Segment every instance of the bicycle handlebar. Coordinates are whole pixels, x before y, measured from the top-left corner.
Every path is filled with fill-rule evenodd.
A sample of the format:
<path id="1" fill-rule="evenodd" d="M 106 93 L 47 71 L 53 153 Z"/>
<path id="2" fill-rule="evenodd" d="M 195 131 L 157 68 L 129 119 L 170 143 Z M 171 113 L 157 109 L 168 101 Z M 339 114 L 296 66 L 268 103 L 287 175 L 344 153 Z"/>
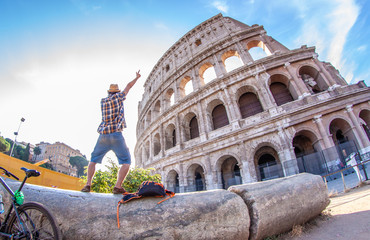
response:
<path id="1" fill-rule="evenodd" d="M 10 172 L 5 169 L 6 168 L 0 167 L 0 169 L 1 169 L 5 172 L 3 173 L 9 177 L 12 177 L 16 179 L 17 180 L 19 180 L 19 178 Z"/>

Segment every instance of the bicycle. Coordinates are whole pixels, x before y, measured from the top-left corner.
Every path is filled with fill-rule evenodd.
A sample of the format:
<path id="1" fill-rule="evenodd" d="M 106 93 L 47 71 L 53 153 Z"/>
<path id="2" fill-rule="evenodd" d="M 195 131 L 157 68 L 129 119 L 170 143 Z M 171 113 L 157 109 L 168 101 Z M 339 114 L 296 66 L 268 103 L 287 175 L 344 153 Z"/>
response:
<path id="1" fill-rule="evenodd" d="M 6 239 L 52 239 L 57 240 L 62 239 L 60 231 L 54 218 L 47 208 L 45 208 L 42 204 L 35 202 L 28 202 L 24 203 L 24 196 L 21 191 L 27 179 L 31 177 L 39 177 L 40 172 L 22 167 L 21 169 L 26 173 L 25 177 L 18 190 L 14 192 L 12 190 L 0 175 L 0 182 L 8 193 L 11 195 L 12 202 L 3 221 L 0 226 L 0 236 Z M 6 176 L 15 178 L 17 181 L 19 178 L 4 168 L 0 167 Z"/>

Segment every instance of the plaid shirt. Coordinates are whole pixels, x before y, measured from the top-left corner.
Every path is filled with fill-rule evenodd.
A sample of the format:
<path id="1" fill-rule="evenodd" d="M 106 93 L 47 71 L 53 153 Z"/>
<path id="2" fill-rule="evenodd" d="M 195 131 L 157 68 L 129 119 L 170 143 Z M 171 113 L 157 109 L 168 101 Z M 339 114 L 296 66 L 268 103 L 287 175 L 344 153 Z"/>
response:
<path id="1" fill-rule="evenodd" d="M 119 92 L 102 99 L 101 101 L 102 121 L 98 128 L 98 132 L 101 134 L 108 134 L 116 132 L 121 132 L 125 127 L 126 129 L 126 124 L 124 116 L 124 107 L 123 102 L 126 98 L 125 92 Z"/>

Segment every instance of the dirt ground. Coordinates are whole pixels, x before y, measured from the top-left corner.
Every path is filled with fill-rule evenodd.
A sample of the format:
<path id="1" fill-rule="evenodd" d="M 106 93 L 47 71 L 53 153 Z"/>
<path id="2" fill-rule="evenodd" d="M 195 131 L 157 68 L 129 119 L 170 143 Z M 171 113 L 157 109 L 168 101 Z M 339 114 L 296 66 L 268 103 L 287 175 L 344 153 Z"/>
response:
<path id="1" fill-rule="evenodd" d="M 366 183 L 359 187 L 354 188 L 345 193 L 342 193 L 334 197 L 330 198 L 331 202 L 321 215 L 302 226 L 295 226 L 292 231 L 288 233 L 268 239 L 285 240 L 314 240 L 319 239 L 332 240 L 370 240 L 370 183 L 368 180 Z"/>

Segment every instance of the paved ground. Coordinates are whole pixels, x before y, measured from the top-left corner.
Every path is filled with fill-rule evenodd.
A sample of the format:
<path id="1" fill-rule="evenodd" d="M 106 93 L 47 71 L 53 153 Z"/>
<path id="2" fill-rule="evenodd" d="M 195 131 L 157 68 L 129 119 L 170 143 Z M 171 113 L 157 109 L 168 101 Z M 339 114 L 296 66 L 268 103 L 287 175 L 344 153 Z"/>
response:
<path id="1" fill-rule="evenodd" d="M 299 226 L 295 228 L 289 233 L 270 239 L 289 240 L 313 240 L 317 239 L 334 240 L 370 240 L 370 181 L 366 181 L 364 185 L 350 190 L 349 191 L 330 198 L 331 202 L 323 214 L 303 226 Z"/>

